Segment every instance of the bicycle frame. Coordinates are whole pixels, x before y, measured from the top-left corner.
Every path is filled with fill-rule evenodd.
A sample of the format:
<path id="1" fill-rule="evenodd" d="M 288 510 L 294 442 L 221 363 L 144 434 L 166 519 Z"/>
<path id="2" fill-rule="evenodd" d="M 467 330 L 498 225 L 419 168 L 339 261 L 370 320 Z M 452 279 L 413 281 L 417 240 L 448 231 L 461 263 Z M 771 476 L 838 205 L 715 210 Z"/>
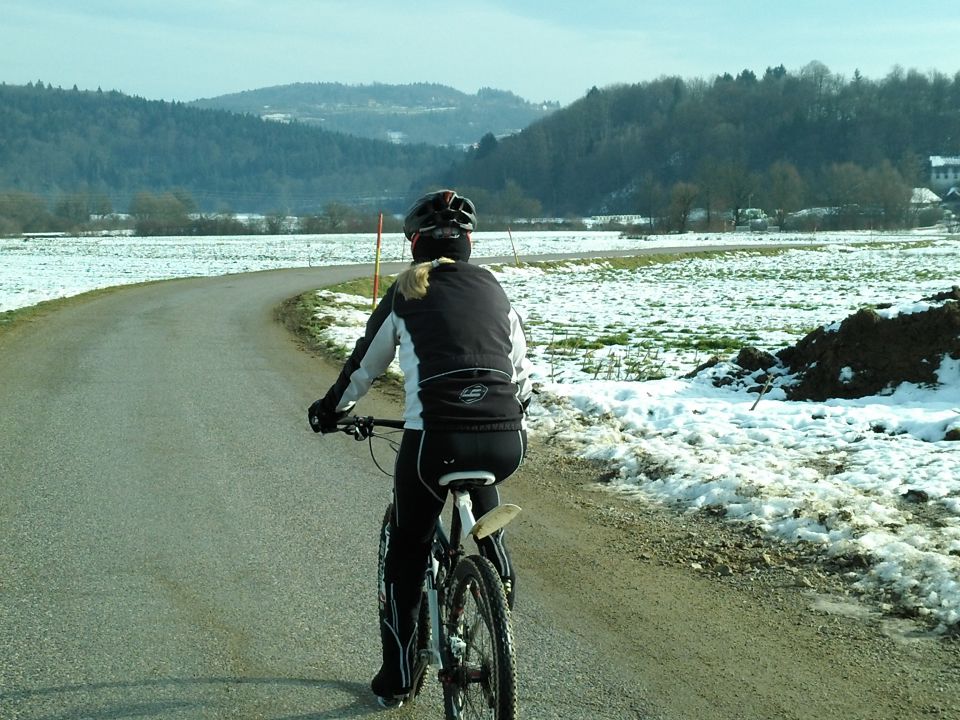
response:
<path id="1" fill-rule="evenodd" d="M 429 561 L 424 580 L 424 595 L 428 605 L 428 615 L 431 626 L 430 645 L 422 651 L 426 653 L 425 661 L 427 665 L 444 669 L 444 656 L 441 650 L 441 644 L 446 633 L 442 626 L 440 614 L 441 600 L 437 584 L 442 561 L 444 565 L 444 572 L 449 576 L 457 559 L 457 552 L 453 551 L 440 519 L 438 519 Z M 415 668 L 414 676 L 418 677 L 426 668 Z"/>
<path id="2" fill-rule="evenodd" d="M 474 516 L 470 490 L 496 483 L 495 475 L 483 469 L 446 474 L 439 479 L 439 485 L 449 491 L 452 501 L 449 533 L 444 525 L 442 513 L 437 520 L 429 560 L 424 573 L 423 592 L 426 608 L 421 607 L 421 626 L 429 622 L 429 639 L 419 650 L 412 672 L 412 689 L 404 701 L 411 700 L 419 691 L 428 667 L 438 668 L 438 678 L 444 686 L 445 704 L 447 700 L 447 687 L 486 681 L 479 676 L 463 677 L 463 664 L 469 653 L 467 641 L 457 635 L 456 624 L 460 617 L 447 618 L 446 592 L 453 592 L 456 597 L 455 570 L 459 575 L 458 564 L 465 557 L 464 542 L 468 536 L 481 539 L 503 528 L 521 511 L 517 505 L 500 504 L 478 519 Z M 402 422 L 376 419 L 372 417 L 353 417 L 340 422 L 343 431 L 361 440 L 375 436 L 374 427 L 378 425 L 402 429 Z M 493 566 L 484 559 L 495 582 L 500 583 Z M 502 618 L 509 628 L 509 617 Z M 514 697 L 512 680 L 510 697 Z"/>
<path id="3" fill-rule="evenodd" d="M 451 660 L 459 656 L 463 648 L 455 647 L 440 619 L 441 596 L 437 583 L 442 566 L 445 578 L 451 578 L 457 563 L 464 554 L 463 542 L 470 534 L 477 538 L 482 538 L 495 532 L 515 518 L 520 511 L 519 506 L 507 504 L 497 506 L 478 520 L 474 516 L 469 486 L 491 484 L 495 479 L 491 473 L 474 471 L 451 473 L 440 479 L 440 486 L 457 485 L 450 491 L 453 498 L 453 511 L 448 536 L 442 517 L 438 518 L 430 558 L 424 578 L 424 593 L 426 597 L 431 629 L 429 646 L 420 651 L 426 655 L 426 665 L 439 667 L 441 673 L 450 670 Z M 450 654 L 443 653 L 441 647 L 444 640 L 453 644 L 448 649 Z M 427 669 L 419 665 L 414 671 L 415 678 Z"/>

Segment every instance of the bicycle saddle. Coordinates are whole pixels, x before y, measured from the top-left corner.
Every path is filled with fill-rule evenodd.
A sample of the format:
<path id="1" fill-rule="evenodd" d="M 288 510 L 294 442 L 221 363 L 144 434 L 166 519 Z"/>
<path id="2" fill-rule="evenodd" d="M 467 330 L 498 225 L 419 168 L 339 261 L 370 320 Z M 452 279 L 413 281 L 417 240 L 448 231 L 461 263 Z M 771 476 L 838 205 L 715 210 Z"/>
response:
<path id="1" fill-rule="evenodd" d="M 488 471 L 474 470 L 472 471 L 461 471 L 444 474 L 439 478 L 438 483 L 441 487 L 446 487 L 452 489 L 479 487 L 493 484 L 497 481 L 495 475 Z"/>

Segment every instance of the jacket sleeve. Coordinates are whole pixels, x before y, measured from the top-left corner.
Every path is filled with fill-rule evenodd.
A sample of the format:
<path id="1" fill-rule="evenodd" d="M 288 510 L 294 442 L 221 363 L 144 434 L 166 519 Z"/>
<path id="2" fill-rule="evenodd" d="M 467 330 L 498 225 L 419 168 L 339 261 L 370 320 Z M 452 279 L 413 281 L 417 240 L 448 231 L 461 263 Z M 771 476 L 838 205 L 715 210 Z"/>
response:
<path id="1" fill-rule="evenodd" d="M 323 398 L 323 405 L 331 411 L 340 412 L 349 411 L 369 389 L 374 380 L 386 370 L 394 358 L 398 341 L 398 337 L 393 308 L 394 286 L 391 286 L 371 315 L 367 323 L 364 335 L 358 339 L 352 352 L 335 382 Z"/>
<path id="2" fill-rule="evenodd" d="M 513 381 L 518 385 L 518 397 L 524 409 L 528 407 L 532 394 L 532 383 L 531 378 L 532 364 L 527 357 L 527 343 L 526 332 L 519 314 L 511 306 L 510 315 L 511 347 L 510 356 L 514 371 Z"/>

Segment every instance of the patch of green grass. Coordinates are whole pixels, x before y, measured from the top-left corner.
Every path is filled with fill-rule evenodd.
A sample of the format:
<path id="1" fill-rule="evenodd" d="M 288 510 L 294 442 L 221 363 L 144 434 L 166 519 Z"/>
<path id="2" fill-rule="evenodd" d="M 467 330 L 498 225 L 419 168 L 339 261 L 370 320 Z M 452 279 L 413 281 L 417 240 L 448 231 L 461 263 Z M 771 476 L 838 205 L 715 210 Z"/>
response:
<path id="1" fill-rule="evenodd" d="M 58 301 L 49 301 L 46 303 L 41 303 L 37 305 L 0 312 L 0 335 L 4 334 L 19 324 L 29 322 L 50 312 L 54 309 L 48 303 L 54 303 Z"/>
<path id="2" fill-rule="evenodd" d="M 666 335 L 660 332 L 652 330 L 645 330 L 640 333 L 648 345 L 651 342 L 655 341 L 661 344 L 665 341 Z"/>
<path id="3" fill-rule="evenodd" d="M 276 320 L 284 325 L 299 341 L 304 348 L 339 365 L 347 359 L 352 349 L 323 338 L 320 331 L 334 323 L 335 317 L 323 313 L 327 305 L 313 290 L 301 295 L 290 298 L 277 307 L 274 313 Z M 376 386 L 398 398 L 402 390 L 402 380 L 389 372 L 374 380 Z M 341 289 L 336 292 L 347 292 Z"/>
<path id="4" fill-rule="evenodd" d="M 564 337 L 552 340 L 547 345 L 547 352 L 558 352 L 580 350 L 593 350 L 602 348 L 604 345 L 595 340 L 590 340 L 580 336 L 564 336 Z"/>
<path id="5" fill-rule="evenodd" d="M 584 353 L 581 364 L 581 371 L 595 379 L 626 381 L 643 381 L 657 379 L 661 379 L 667 375 L 663 372 L 664 363 L 659 357 L 659 352 L 642 346 L 611 352 L 605 356 L 599 358 L 589 351 Z"/>
<path id="6" fill-rule="evenodd" d="M 374 281 L 372 277 L 363 277 L 341 283 L 323 289 L 338 293 L 356 295 L 372 299 Z M 381 276 L 379 282 L 379 294 L 382 298 L 382 295 L 395 280 L 395 276 Z"/>
<path id="7" fill-rule="evenodd" d="M 601 346 L 626 345 L 629 343 L 630 339 L 629 333 L 625 332 L 620 332 L 614 334 L 604 335 L 597 338 L 595 342 L 599 343 Z"/>
<path id="8" fill-rule="evenodd" d="M 676 338 L 671 344 L 672 349 L 683 350 L 692 350 L 700 352 L 706 352 L 729 351 L 740 349 L 744 344 L 743 339 L 726 336 L 699 336 L 693 337 Z"/>
<path id="9" fill-rule="evenodd" d="M 748 252 L 753 255 L 776 256 L 796 248 L 759 248 L 746 251 L 742 249 L 737 249 L 706 251 L 694 251 L 682 253 L 654 253 L 620 257 L 608 257 L 590 258 L 575 260 L 562 260 L 531 263 L 546 271 L 571 265 L 586 266 L 601 266 L 605 269 L 616 270 L 633 270 L 685 260 L 696 259 L 714 259 L 728 255 L 738 253 Z M 814 249 L 804 245 L 803 249 Z"/>
<path id="10" fill-rule="evenodd" d="M 803 337 L 814 331 L 817 327 L 804 327 L 788 325 L 766 328 L 765 331 L 773 333 L 781 332 L 792 336 Z"/>
<path id="11" fill-rule="evenodd" d="M 323 315 L 324 303 L 313 290 L 306 293 L 290 298 L 275 309 L 275 318 L 283 324 L 300 340 L 304 347 L 311 350 L 320 351 L 327 355 L 334 351 L 332 345 L 323 341 L 320 337 L 320 332 L 332 324 L 332 317 Z"/>

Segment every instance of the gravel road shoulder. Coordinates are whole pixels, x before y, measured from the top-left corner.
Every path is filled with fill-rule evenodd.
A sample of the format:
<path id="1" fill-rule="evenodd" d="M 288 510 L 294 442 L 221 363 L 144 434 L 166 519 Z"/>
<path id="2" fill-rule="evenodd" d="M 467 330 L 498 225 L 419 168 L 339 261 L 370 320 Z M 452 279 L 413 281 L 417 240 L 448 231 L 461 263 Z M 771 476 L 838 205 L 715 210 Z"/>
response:
<path id="1" fill-rule="evenodd" d="M 880 606 L 856 595 L 843 575 L 813 556 L 708 515 L 687 513 L 638 498 L 627 498 L 604 489 L 604 468 L 568 458 L 563 448 L 534 442 L 527 463 L 503 493 L 526 508 L 513 541 L 523 577 L 531 579 L 562 621 L 598 637 L 617 664 L 643 680 L 652 701 L 669 718 L 886 718 L 941 717 L 960 718 L 960 641 L 930 634 L 918 621 L 886 616 Z"/>

